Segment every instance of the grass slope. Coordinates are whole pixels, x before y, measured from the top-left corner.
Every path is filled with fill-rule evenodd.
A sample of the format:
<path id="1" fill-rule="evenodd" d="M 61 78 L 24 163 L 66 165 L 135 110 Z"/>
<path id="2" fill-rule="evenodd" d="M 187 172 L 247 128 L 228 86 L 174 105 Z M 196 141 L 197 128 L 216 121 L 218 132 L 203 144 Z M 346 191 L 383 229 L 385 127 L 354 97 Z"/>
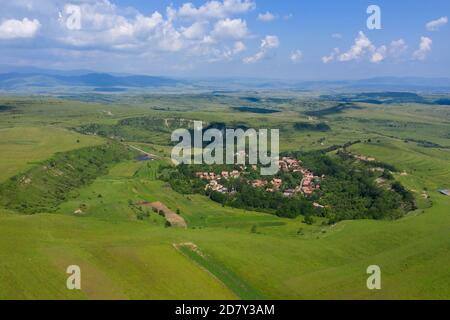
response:
<path id="1" fill-rule="evenodd" d="M 63 153 L 59 153 L 50 159 L 32 168 L 23 174 L 18 175 L 11 178 L 0 186 L 1 202 L 5 207 L 26 213 L 53 212 L 59 204 L 65 201 L 70 197 L 70 193 L 82 186 L 89 184 L 99 176 L 107 174 L 109 167 L 121 161 L 132 158 L 136 153 L 130 150 L 121 144 L 113 142 L 109 142 L 103 145 L 85 148 Z"/>
<path id="2" fill-rule="evenodd" d="M 0 161 L 0 182 L 3 181 L 21 171 L 24 171 L 32 167 L 35 162 L 43 161 L 51 157 L 55 152 L 63 152 L 78 148 L 97 145 L 103 143 L 103 140 L 97 137 L 83 135 L 59 128 L 53 127 L 26 127 L 0 128 L 0 147 L 2 154 L 2 161 Z"/>
<path id="3" fill-rule="evenodd" d="M 257 123 L 275 127 L 281 124 L 292 129 L 283 132 L 282 150 L 323 148 L 336 143 L 340 144 L 359 138 L 364 142 L 351 147 L 352 152 L 364 154 L 394 165 L 404 172 L 395 177 L 415 193 L 420 209 L 397 221 L 345 221 L 330 227 L 321 225 L 305 226 L 300 219 L 288 220 L 264 214 L 222 207 L 204 197 L 178 195 L 162 182 L 154 180 L 157 163 L 126 161 L 113 166 L 108 174 L 78 189 L 78 194 L 57 206 L 57 214 L 17 215 L 0 208 L 0 299 L 229 299 L 246 298 L 238 287 L 253 288 L 262 299 L 450 299 L 450 238 L 448 234 L 450 227 L 450 198 L 436 193 L 437 188 L 450 186 L 450 157 L 448 149 L 425 148 L 413 142 L 405 143 L 405 138 L 430 141 L 443 145 L 448 144 L 449 116 L 447 109 L 416 105 L 367 106 L 362 109 L 353 109 L 325 117 L 332 132 L 296 132 L 292 127 L 293 122 L 306 121 L 299 113 L 315 107 L 307 101 L 298 105 L 285 103 L 279 109 L 284 111 L 269 116 L 240 113 L 240 120 L 250 125 Z M 169 112 L 170 105 L 179 105 L 184 117 L 216 121 L 233 120 L 237 115 L 225 107 L 233 103 L 235 97 L 218 98 L 174 97 L 142 98 L 142 105 L 121 107 L 113 105 L 81 104 L 76 102 L 20 100 L 19 114 L 2 114 L 1 127 L 20 126 L 28 128 L 39 126 L 42 134 L 52 121 L 63 128 L 94 122 L 113 124 L 124 117 L 148 115 L 155 104 Z M 8 177 L 30 168 L 27 159 L 41 161 L 57 152 L 78 148 L 78 144 L 70 142 L 52 145 L 55 141 L 43 134 L 36 138 L 42 145 L 27 156 L 27 143 L 21 147 L 19 138 L 9 143 L 6 135 L 0 135 L 0 144 L 16 148 L 20 165 L 11 168 Z M 174 211 L 178 208 L 190 227 L 186 230 L 165 228 L 162 218 L 153 213 L 141 220 L 137 219 L 139 213 L 133 203 L 140 201 L 161 201 Z M 66 290 L 66 267 L 75 264 L 82 267 L 82 291 Z M 373 264 L 380 265 L 382 272 L 382 291 L 369 291 L 366 287 L 366 268 Z M 209 264 L 176 251 L 173 244 L 194 242 L 208 258 Z M 10 168 L 11 160 L 1 157 L 0 168 Z M 80 216 L 72 213 L 83 204 L 86 209 Z M 91 138 L 94 145 L 99 139 L 82 136 L 81 144 Z M 256 233 L 249 232 L 256 225 Z"/>

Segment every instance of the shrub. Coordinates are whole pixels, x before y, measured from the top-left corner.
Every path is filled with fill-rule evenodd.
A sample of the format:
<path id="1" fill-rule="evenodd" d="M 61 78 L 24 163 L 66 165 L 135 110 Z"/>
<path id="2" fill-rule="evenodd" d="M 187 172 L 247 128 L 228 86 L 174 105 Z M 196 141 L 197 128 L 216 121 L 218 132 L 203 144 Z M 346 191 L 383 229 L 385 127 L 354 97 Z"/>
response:
<path id="1" fill-rule="evenodd" d="M 314 219 L 312 215 L 306 215 L 304 218 L 304 223 L 308 225 L 313 225 L 314 223 Z"/>

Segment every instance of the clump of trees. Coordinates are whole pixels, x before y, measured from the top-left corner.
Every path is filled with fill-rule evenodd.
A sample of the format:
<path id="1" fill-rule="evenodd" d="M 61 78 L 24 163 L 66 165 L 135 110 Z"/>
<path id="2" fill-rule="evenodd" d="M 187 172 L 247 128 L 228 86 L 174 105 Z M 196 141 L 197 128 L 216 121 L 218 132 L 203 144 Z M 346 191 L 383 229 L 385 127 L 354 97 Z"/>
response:
<path id="1" fill-rule="evenodd" d="M 294 126 L 295 129 L 301 131 L 314 131 L 323 132 L 330 131 L 331 129 L 328 124 L 322 122 L 320 123 L 307 123 L 299 122 L 301 123 L 296 123 Z"/>
<path id="2" fill-rule="evenodd" d="M 236 168 L 232 166 L 181 165 L 177 167 L 163 167 L 160 172 L 160 177 L 169 183 L 174 190 L 184 194 L 200 193 L 225 206 L 271 213 L 281 217 L 292 218 L 303 216 L 306 224 L 313 224 L 315 216 L 323 217 L 331 224 L 344 220 L 359 219 L 396 219 L 401 217 L 406 213 L 416 208 L 413 195 L 398 182 L 397 183 L 391 173 L 396 168 L 388 164 L 380 162 L 359 162 L 345 152 L 339 152 L 335 155 L 331 156 L 323 151 L 305 153 L 299 152 L 291 152 L 284 155 L 303 160 L 303 165 L 319 176 L 325 176 L 321 183 L 321 189 L 309 197 L 304 197 L 301 193 L 290 197 L 283 196 L 283 190 L 295 188 L 301 181 L 301 173 L 277 173 L 276 178 L 282 178 L 284 182 L 282 188 L 275 192 L 266 192 L 267 187 L 257 188 L 248 183 L 256 178 L 269 181 L 275 177 L 261 177 L 257 171 L 250 170 L 249 174 L 236 179 L 222 180 L 221 183 L 232 192 L 226 193 L 215 192 L 205 189 L 207 182 L 196 177 L 195 172 L 212 172 L 219 174 L 223 171 L 231 171 Z M 387 181 L 381 186 L 375 181 L 381 177 Z M 318 201 L 325 208 L 316 208 L 312 205 Z M 374 166 L 383 168 L 383 171 L 373 170 Z"/>
<path id="3" fill-rule="evenodd" d="M 79 187 L 85 186 L 91 183 L 98 177 L 107 174 L 110 167 L 121 161 L 131 159 L 136 155 L 135 151 L 130 150 L 126 147 L 116 142 L 109 142 L 103 145 L 83 148 L 72 151 L 57 154 L 52 158 L 32 168 L 23 174 L 12 178 L 0 185 L 0 199 L 2 204 L 10 209 L 30 214 L 42 212 L 53 212 L 57 209 L 58 205 L 69 199 Z"/>
<path id="4" fill-rule="evenodd" d="M 302 156 L 304 163 L 319 175 L 325 175 L 321 185 L 321 194 L 320 203 L 327 208 L 320 214 L 329 219 L 329 223 L 334 223 L 342 220 L 361 219 L 396 219 L 401 217 L 406 213 L 416 208 L 415 200 L 411 192 L 404 188 L 399 182 L 395 181 L 389 169 L 396 170 L 393 166 L 380 162 L 368 162 L 360 163 L 340 152 L 334 157 L 319 153 L 309 153 Z M 385 187 L 378 185 L 375 180 L 380 177 L 386 179 L 388 183 Z M 374 166 L 384 168 L 383 173 L 371 170 Z"/>

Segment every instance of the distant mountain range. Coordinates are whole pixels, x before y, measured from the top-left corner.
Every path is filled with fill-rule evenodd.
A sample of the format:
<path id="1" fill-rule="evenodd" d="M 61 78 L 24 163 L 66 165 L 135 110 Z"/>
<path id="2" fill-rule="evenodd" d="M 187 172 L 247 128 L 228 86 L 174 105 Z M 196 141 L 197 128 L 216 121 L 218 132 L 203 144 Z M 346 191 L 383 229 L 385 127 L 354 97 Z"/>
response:
<path id="1" fill-rule="evenodd" d="M 172 79 L 163 77 L 141 76 L 115 76 L 110 74 L 100 73 L 89 73 L 77 75 L 64 75 L 40 73 L 6 73 L 0 75 L 0 89 L 7 90 L 17 90 L 35 87 L 36 88 L 69 87 L 80 87 L 107 88 L 113 87 L 114 88 L 120 87 L 135 88 L 158 87 L 173 87 L 182 84 L 182 81 Z"/>
<path id="2" fill-rule="evenodd" d="M 412 91 L 417 92 L 438 91 L 449 92 L 450 88 L 450 78 L 433 78 L 411 77 L 379 77 L 375 78 L 357 80 L 335 81 L 327 81 L 305 82 L 301 84 L 310 89 L 339 89 L 355 91 Z"/>
<path id="3" fill-rule="evenodd" d="M 40 93 L 65 92 L 70 91 L 106 93 L 129 91 L 143 91 L 149 89 L 158 89 L 165 88 L 186 90 L 191 89 L 206 91 L 215 91 L 219 90 L 230 91 L 253 90 L 270 90 L 327 91 L 343 92 L 380 91 L 441 92 L 450 93 L 450 78 L 393 77 L 382 77 L 358 80 L 326 81 L 307 81 L 248 79 L 241 78 L 213 79 L 178 79 L 167 77 L 140 75 L 98 73 L 86 70 L 60 71 L 26 67 L 18 68 L 4 67 L 0 66 L 0 91 L 25 93 L 29 92 Z"/>

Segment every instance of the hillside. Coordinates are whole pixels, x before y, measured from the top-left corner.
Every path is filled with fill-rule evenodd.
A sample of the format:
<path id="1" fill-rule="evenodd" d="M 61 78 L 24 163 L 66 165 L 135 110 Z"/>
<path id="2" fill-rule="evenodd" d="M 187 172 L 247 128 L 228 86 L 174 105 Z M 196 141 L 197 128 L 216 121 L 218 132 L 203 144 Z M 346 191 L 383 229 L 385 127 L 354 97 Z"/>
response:
<path id="1" fill-rule="evenodd" d="M 233 93 L 218 97 L 214 95 L 147 96 L 133 99 L 122 105 L 91 103 L 45 98 L 1 97 L 0 104 L 6 106 L 0 121 L 0 146 L 9 156 L 0 158 L 2 186 L 0 218 L 0 255 L 7 258 L 0 261 L 0 299 L 351 299 L 450 299 L 450 277 L 449 198 L 436 190 L 450 187 L 450 149 L 446 148 L 450 131 L 450 110 L 444 106 L 421 104 L 362 104 L 362 108 L 347 108 L 324 115 L 320 122 L 305 113 L 315 110 L 326 110 L 336 105 L 336 101 L 311 100 L 310 96 L 294 95 L 269 105 L 280 112 L 272 113 L 243 112 L 231 108 L 244 97 Z M 170 138 L 171 122 L 167 127 L 161 119 L 198 119 L 227 126 L 237 122 L 247 127 L 281 127 L 281 149 L 286 152 L 323 150 L 330 158 L 343 148 L 362 159 L 375 158 L 374 168 L 383 165 L 394 170 L 392 174 L 414 197 L 419 208 L 398 219 L 372 219 L 344 220 L 332 225 L 323 217 L 315 217 L 312 224 L 305 223 L 304 217 L 286 218 L 268 213 L 221 205 L 202 194 L 180 194 L 160 177 L 162 167 L 166 166 L 171 147 L 163 142 Z M 162 215 L 141 204 L 159 202 L 183 218 L 188 228 L 169 228 Z M 66 290 L 66 267 L 74 264 L 80 265 L 83 273 L 81 292 Z M 371 291 L 366 288 L 367 266 L 380 265 L 382 272 L 382 291 Z M 150 161 L 130 153 L 124 144 L 135 146 L 157 156 L 158 160 Z M 112 130 L 103 135 L 75 133 L 73 129 L 96 124 L 91 128 Z M 301 123 L 325 123 L 328 129 L 319 131 L 315 125 L 295 125 Z M 34 177 L 27 186 L 20 184 L 21 178 L 30 174 Z M 120 131 L 120 138 L 111 141 L 109 135 Z M 266 102 L 265 96 L 254 96 Z"/>

